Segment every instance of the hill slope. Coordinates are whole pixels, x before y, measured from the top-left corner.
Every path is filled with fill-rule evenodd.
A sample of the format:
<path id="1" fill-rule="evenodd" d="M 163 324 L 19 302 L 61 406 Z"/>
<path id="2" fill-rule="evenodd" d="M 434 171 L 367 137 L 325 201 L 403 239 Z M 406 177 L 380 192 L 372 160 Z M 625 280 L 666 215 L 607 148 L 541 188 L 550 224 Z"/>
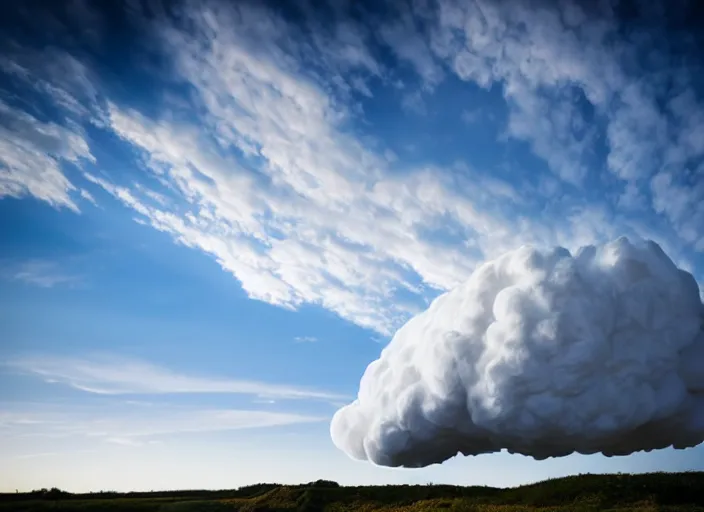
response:
<path id="1" fill-rule="evenodd" d="M 552 511 L 677 511 L 704 512 L 704 472 L 656 473 L 637 475 L 582 475 L 549 480 L 516 488 L 466 487 L 437 485 L 413 486 L 340 487 L 333 482 L 320 481 L 297 486 L 262 484 L 224 491 L 177 491 L 146 493 L 110 493 L 70 494 L 57 491 L 0 495 L 0 511 L 27 512 L 50 510 L 73 512 L 111 511 L 116 512 L 281 512 L 285 511 L 308 512 L 396 512 L 463 511 L 489 512 Z"/>

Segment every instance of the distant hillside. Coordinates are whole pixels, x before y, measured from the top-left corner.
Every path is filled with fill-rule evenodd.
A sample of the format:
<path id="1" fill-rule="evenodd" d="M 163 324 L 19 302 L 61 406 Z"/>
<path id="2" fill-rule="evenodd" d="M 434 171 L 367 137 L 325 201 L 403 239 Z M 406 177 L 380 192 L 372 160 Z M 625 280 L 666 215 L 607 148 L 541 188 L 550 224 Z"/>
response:
<path id="1" fill-rule="evenodd" d="M 272 484 L 259 484 L 234 490 L 210 491 L 174 491 L 143 493 L 113 493 L 69 494 L 56 489 L 14 494 L 0 494 L 0 511 L 27 512 L 50 510 L 69 512 L 93 512 L 101 511 L 124 512 L 272 512 L 287 511 L 310 512 L 414 512 L 447 511 L 504 512 L 537 511 L 545 512 L 570 511 L 675 511 L 704 512 L 704 472 L 656 473 L 636 475 L 582 475 L 548 480 L 534 484 L 505 489 L 480 486 L 464 487 L 443 485 L 342 487 L 334 482 L 320 481 L 296 486 Z"/>

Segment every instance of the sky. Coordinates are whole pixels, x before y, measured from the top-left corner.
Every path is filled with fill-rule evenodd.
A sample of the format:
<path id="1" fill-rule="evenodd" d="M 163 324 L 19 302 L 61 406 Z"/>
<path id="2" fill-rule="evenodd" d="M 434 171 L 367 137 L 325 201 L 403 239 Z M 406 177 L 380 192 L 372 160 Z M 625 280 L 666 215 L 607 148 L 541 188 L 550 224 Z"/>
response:
<path id="1" fill-rule="evenodd" d="M 418 0 L 375 2 L 324 0 L 293 2 L 32 0 L 4 5 L 0 27 L 0 492 L 56 486 L 70 491 L 229 488 L 259 482 L 299 483 L 324 478 L 345 484 L 438 483 L 508 486 L 576 473 L 704 470 L 704 447 L 611 457 L 574 455 L 542 461 L 505 453 L 458 458 L 423 469 L 391 469 L 351 460 L 330 441 L 329 424 L 334 411 L 355 397 L 361 376 L 401 325 L 442 293 L 465 281 L 480 262 L 525 244 L 576 248 L 624 236 L 656 240 L 676 263 L 704 283 L 704 70 L 700 53 L 702 10 L 694 1 L 488 1 Z"/>

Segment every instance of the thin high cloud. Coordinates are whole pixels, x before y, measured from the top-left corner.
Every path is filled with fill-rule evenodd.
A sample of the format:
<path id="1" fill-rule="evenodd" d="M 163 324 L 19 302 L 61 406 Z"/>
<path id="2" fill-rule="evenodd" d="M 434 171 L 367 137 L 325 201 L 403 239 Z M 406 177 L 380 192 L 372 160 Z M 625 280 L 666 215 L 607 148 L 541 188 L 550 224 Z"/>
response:
<path id="1" fill-rule="evenodd" d="M 82 80 L 55 83 L 66 93 L 44 92 L 69 121 L 78 119 L 78 104 L 92 124 L 114 135 L 141 156 L 132 164 L 144 173 L 129 183 L 117 175 L 90 172 L 60 188 L 65 196 L 84 182 L 97 202 L 107 200 L 106 192 L 136 214 L 138 221 L 171 235 L 175 241 L 209 254 L 239 281 L 251 298 L 293 309 L 305 304 L 317 304 L 354 323 L 388 335 L 432 296 L 465 280 L 478 262 L 525 243 L 574 247 L 624 235 L 652 237 L 676 257 L 704 249 L 704 188 L 689 185 L 704 147 L 696 129 L 704 111 L 686 65 L 676 71 L 675 86 L 665 91 L 648 68 L 626 67 L 640 47 L 619 36 L 619 20 L 611 9 L 584 11 L 578 3 L 460 2 L 444 1 L 414 2 L 402 18 L 359 25 L 339 7 L 325 24 L 311 12 L 302 13 L 308 31 L 263 6 L 244 3 L 182 2 L 176 17 L 156 16 L 145 22 L 155 54 L 166 54 L 169 69 L 153 80 L 166 100 L 149 115 L 106 96 L 88 64 L 68 55 Z M 507 140 L 523 141 L 544 164 L 533 171 L 504 174 L 463 163 L 451 168 L 392 153 L 367 122 L 363 99 L 394 90 L 400 108 L 413 97 L 424 106 L 448 77 L 481 89 L 501 88 L 508 115 L 496 145 L 499 153 Z M 47 76 L 35 55 L 27 65 L 21 53 L 15 58 L 27 76 Z M 654 62 L 670 51 L 656 39 L 644 52 Z M 458 137 L 477 127 L 462 124 L 463 105 L 458 105 Z M 187 87 L 192 95 L 174 101 L 173 84 Z M 584 194 L 581 187 L 600 182 L 597 192 Z M 20 182 L 33 174 L 29 169 L 14 174 Z M 17 190 L 53 202 L 41 196 L 26 187 Z M 426 109 L 417 109 L 413 116 L 431 115 Z"/>
<path id="2" fill-rule="evenodd" d="M 116 357 L 86 358 L 37 356 L 31 357 L 17 358 L 6 363 L 5 366 L 20 373 L 35 376 L 49 383 L 62 384 L 91 393 L 109 395 L 122 395 L 205 394 L 229 394 L 250 395 L 275 399 L 338 401 L 345 398 L 344 395 L 295 386 L 272 384 L 259 381 L 197 376 L 176 372 L 147 362 Z"/>
<path id="3" fill-rule="evenodd" d="M 278 427 L 325 421 L 327 417 L 282 412 L 219 408 L 198 408 L 183 406 L 154 405 L 148 408 L 125 405 L 105 407 L 57 406 L 50 404 L 35 404 L 2 404 L 0 411 L 0 426 L 5 440 L 33 437 L 63 439 L 75 437 L 84 441 L 94 440 L 128 446 L 137 446 L 158 442 L 166 436 L 189 434 L 200 434 L 229 431 Z"/>
<path id="4" fill-rule="evenodd" d="M 315 343 L 319 341 L 319 339 L 313 336 L 298 336 L 294 338 L 294 341 L 298 343 Z"/>
<path id="5" fill-rule="evenodd" d="M 75 285 L 82 282 L 82 278 L 78 275 L 67 272 L 61 265 L 54 261 L 38 259 L 23 261 L 25 262 L 0 261 L 0 277 L 7 280 L 23 282 L 27 284 L 44 288 L 50 288 L 61 285 Z"/>
<path id="6" fill-rule="evenodd" d="M 75 197 L 83 192 L 66 177 L 63 168 L 64 163 L 78 164 L 82 161 L 95 161 L 80 129 L 76 127 L 71 128 L 49 121 L 42 121 L 28 113 L 6 103 L 0 97 L 0 199 L 7 196 L 16 198 L 33 197 L 46 202 L 57 208 L 67 208 L 76 212 L 80 211 Z"/>
<path id="7" fill-rule="evenodd" d="M 432 27 L 429 38 L 438 58 L 445 62 L 460 79 L 487 88 L 495 84 L 501 86 L 509 108 L 508 135 L 529 142 L 535 154 L 545 160 L 554 173 L 567 184 L 580 185 L 591 179 L 613 180 L 614 203 L 620 208 L 641 213 L 646 209 L 663 215 L 682 240 L 700 253 L 704 248 L 704 232 L 698 228 L 704 219 L 704 190 L 699 182 L 693 183 L 690 176 L 701 172 L 704 153 L 704 138 L 696 127 L 704 123 L 704 104 L 698 82 L 697 34 L 682 32 L 695 3 L 682 1 L 675 6 L 657 2 L 638 6 L 640 16 L 625 26 L 619 17 L 620 7 L 616 2 L 591 5 L 576 1 L 536 3 L 509 0 L 504 2 L 458 2 L 439 0 L 420 14 Z M 680 199 L 665 206 L 663 199 Z M 688 210 L 686 217 L 675 203 Z"/>

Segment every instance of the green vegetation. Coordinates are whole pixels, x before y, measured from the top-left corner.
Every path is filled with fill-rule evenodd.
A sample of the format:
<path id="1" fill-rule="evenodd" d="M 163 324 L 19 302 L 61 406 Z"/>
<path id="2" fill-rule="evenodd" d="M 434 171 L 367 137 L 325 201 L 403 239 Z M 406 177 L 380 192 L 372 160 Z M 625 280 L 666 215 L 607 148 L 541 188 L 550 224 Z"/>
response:
<path id="1" fill-rule="evenodd" d="M 505 512 L 580 512 L 675 511 L 704 512 L 704 472 L 654 473 L 638 475 L 583 475 L 549 480 L 515 488 L 502 489 L 480 486 L 464 487 L 440 485 L 405 486 L 342 487 L 334 482 L 321 481 L 295 486 L 272 484 L 259 484 L 234 490 L 212 491 L 178 491 L 139 493 L 123 493 L 105 492 L 86 494 L 71 494 L 55 489 L 15 494 L 0 494 L 0 511 L 29 512 L 48 510 L 66 512 L 284 512 L 426 512 L 434 511 Z"/>

